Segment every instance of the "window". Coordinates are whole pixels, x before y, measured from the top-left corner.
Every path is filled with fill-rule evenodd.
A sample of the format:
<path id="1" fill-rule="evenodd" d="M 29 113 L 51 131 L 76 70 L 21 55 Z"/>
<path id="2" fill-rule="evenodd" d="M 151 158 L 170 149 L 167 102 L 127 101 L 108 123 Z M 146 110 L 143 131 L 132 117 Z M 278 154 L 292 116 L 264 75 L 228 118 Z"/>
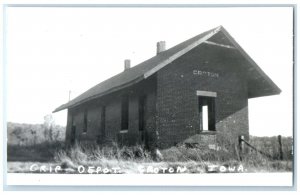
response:
<path id="1" fill-rule="evenodd" d="M 71 137 L 70 141 L 71 145 L 74 145 L 76 137 L 76 126 L 74 125 L 72 125 L 71 130 Z"/>
<path id="2" fill-rule="evenodd" d="M 75 144 L 76 136 L 76 125 L 74 119 L 74 115 L 71 115 L 70 113 L 71 121 L 71 136 L 70 141 L 71 145 L 74 145 Z"/>
<path id="3" fill-rule="evenodd" d="M 145 110 L 146 96 L 142 95 L 144 96 L 140 96 L 139 99 L 139 129 L 140 131 L 144 131 L 145 127 Z"/>
<path id="4" fill-rule="evenodd" d="M 121 130 L 127 130 L 129 125 L 128 121 L 129 109 L 129 101 L 128 96 L 124 96 L 122 97 L 121 108 Z"/>
<path id="5" fill-rule="evenodd" d="M 105 137 L 105 111 L 106 109 L 104 105 L 101 110 L 101 124 L 100 125 L 102 137 Z"/>
<path id="6" fill-rule="evenodd" d="M 88 115 L 87 117 L 88 113 L 86 109 L 84 112 L 84 118 L 83 125 L 84 125 L 83 129 L 83 133 L 86 133 L 87 132 L 88 118 L 87 120 Z"/>
<path id="7" fill-rule="evenodd" d="M 215 130 L 215 99 L 214 97 L 202 96 L 198 96 L 199 105 L 200 121 L 200 131 Z"/>

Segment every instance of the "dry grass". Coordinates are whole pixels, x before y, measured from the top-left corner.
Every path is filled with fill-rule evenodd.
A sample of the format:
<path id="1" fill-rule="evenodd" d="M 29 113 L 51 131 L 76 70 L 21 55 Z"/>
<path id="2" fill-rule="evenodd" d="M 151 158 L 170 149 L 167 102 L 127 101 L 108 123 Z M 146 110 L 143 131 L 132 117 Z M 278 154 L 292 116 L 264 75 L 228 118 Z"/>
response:
<path id="1" fill-rule="evenodd" d="M 66 151 L 61 151 L 55 154 L 55 161 L 59 164 L 68 167 L 77 167 L 81 165 L 86 167 L 90 166 L 95 167 L 105 167 L 111 169 L 118 166 L 122 171 L 119 173 L 139 173 L 139 166 L 157 168 L 166 167 L 170 168 L 171 167 L 175 169 L 178 167 L 186 167 L 186 173 L 202 173 L 206 172 L 207 166 L 212 165 L 231 167 L 242 165 L 245 169 L 242 171 L 251 172 L 273 172 L 292 171 L 292 161 L 284 161 L 272 160 L 256 152 L 251 152 L 244 156 L 243 160 L 240 162 L 237 156 L 227 151 L 221 150 L 218 151 L 214 150 L 194 148 L 187 148 L 183 146 L 173 147 L 160 151 L 163 157 L 162 161 L 157 162 L 150 153 L 149 151 L 145 150 L 140 146 L 128 147 L 124 147 L 120 148 L 116 145 L 109 147 L 100 148 L 97 146 L 88 145 L 90 146 L 76 144 L 75 146 Z"/>
<path id="2" fill-rule="evenodd" d="M 54 158 L 56 162 L 64 167 L 68 167 L 72 168 L 80 166 L 91 167 L 103 167 L 111 169 L 119 166 L 123 170 L 127 170 L 126 173 L 137 172 L 131 170 L 136 169 L 141 163 L 145 164 L 149 163 L 153 163 L 151 156 L 149 151 L 143 149 L 141 146 L 125 147 L 120 148 L 115 144 L 111 147 L 105 147 L 101 148 L 96 145 L 83 145 L 75 144 L 74 146 L 66 150 L 62 150 L 57 152 Z"/>
<path id="3" fill-rule="evenodd" d="M 160 151 L 162 158 L 156 158 L 155 153 L 147 150 L 140 146 L 124 147 L 119 147 L 116 143 L 109 147 L 101 147 L 91 144 L 76 144 L 72 147 L 65 148 L 62 142 L 53 143 L 45 142 L 46 143 L 27 146 L 18 146 L 16 145 L 8 147 L 8 172 L 30 172 L 30 166 L 35 163 L 38 167 L 45 166 L 46 168 L 60 166 L 63 170 L 58 173 L 78 173 L 78 167 L 81 166 L 85 168 L 84 173 L 88 173 L 88 166 L 97 169 L 97 167 L 111 169 L 118 167 L 121 170 L 117 173 L 141 173 L 142 166 L 144 173 L 156 173 L 152 170 L 158 170 L 159 173 L 163 173 L 165 167 L 165 173 L 172 173 L 169 169 L 175 170 L 179 167 L 187 169 L 184 173 L 206 173 L 208 165 L 213 165 L 229 167 L 235 167 L 241 165 L 245 168 L 243 171 L 250 172 L 291 172 L 293 165 L 291 159 L 286 159 L 282 161 L 269 158 L 254 151 L 250 151 L 242 156 L 242 161 L 240 161 L 238 152 L 236 151 L 236 147 L 231 147 L 227 145 L 219 150 L 215 150 L 207 148 L 188 148 L 183 145 L 176 146 Z M 39 169 L 33 172 L 41 172 Z"/>

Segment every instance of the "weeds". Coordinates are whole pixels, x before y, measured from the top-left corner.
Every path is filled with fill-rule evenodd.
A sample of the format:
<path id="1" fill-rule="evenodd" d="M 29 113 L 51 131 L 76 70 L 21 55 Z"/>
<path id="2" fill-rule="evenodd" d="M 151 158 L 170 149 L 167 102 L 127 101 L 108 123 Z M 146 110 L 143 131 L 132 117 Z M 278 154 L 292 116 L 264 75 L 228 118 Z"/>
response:
<path id="1" fill-rule="evenodd" d="M 242 164 L 248 172 L 254 172 L 263 171 L 267 172 L 278 171 L 292 171 L 292 165 L 291 161 L 274 161 L 256 152 L 250 152 L 243 156 L 243 160 L 239 161 L 238 157 L 228 150 L 214 150 L 206 148 L 188 148 L 183 145 L 175 146 L 161 151 L 164 160 L 159 162 L 155 160 L 149 151 L 138 145 L 130 147 L 127 146 L 121 147 L 114 143 L 111 147 L 100 147 L 96 145 L 80 144 L 76 143 L 74 146 L 67 149 L 58 151 L 55 155 L 55 161 L 65 168 L 73 168 L 80 165 L 83 166 L 105 167 L 109 168 L 116 167 L 120 167 L 127 172 L 136 173 L 138 169 L 137 166 L 143 165 L 172 167 L 183 166 L 187 167 L 189 173 L 194 173 L 205 172 L 208 165 L 236 166 Z"/>
<path id="2" fill-rule="evenodd" d="M 22 169 L 28 169 L 27 162 L 35 162 L 60 165 L 67 173 L 73 173 L 80 166 L 105 167 L 109 168 L 120 167 L 126 173 L 137 173 L 140 166 L 150 166 L 158 168 L 165 167 L 171 167 L 174 169 L 179 166 L 186 167 L 189 173 L 205 173 L 208 165 L 237 166 L 235 165 L 242 164 L 247 172 L 265 172 L 292 171 L 293 163 L 289 159 L 282 161 L 271 159 L 257 152 L 250 150 L 244 154 L 240 154 L 236 146 L 232 145 L 223 138 L 224 145 L 221 143 L 215 147 L 188 147 L 184 144 L 180 144 L 164 150 L 152 152 L 139 145 L 133 146 L 127 146 L 121 147 L 114 143 L 109 146 L 102 146 L 95 144 L 76 143 L 71 147 L 65 147 L 63 142 L 51 142 L 47 141 L 39 144 L 23 145 L 8 145 L 8 161 L 15 161 L 14 165 L 19 161 L 23 162 L 22 167 L 16 167 L 16 172 L 22 172 Z M 162 156 L 158 158 L 154 154 L 158 153 Z M 14 168 L 8 169 L 13 172 Z M 242 156 L 242 161 L 239 160 Z"/>
<path id="3" fill-rule="evenodd" d="M 113 161 L 122 162 L 120 161 L 143 162 L 151 162 L 153 161 L 151 157 L 150 152 L 146 150 L 142 147 L 137 145 L 138 146 L 126 147 L 119 148 L 115 143 L 112 147 L 104 147 L 100 148 L 99 146 L 95 145 L 83 145 L 76 143 L 75 145 L 66 150 L 62 150 L 57 152 L 54 158 L 56 162 L 66 162 L 72 161 L 73 164 L 82 165 L 89 165 L 100 164 L 106 162 Z"/>

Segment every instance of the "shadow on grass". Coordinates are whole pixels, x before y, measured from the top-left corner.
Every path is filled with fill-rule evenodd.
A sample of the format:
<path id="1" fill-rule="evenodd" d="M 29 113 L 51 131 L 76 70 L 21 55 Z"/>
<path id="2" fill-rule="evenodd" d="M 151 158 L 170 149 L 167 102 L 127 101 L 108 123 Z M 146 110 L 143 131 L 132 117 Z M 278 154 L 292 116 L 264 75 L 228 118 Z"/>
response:
<path id="1" fill-rule="evenodd" d="M 47 142 L 43 142 L 45 143 L 30 145 L 8 145 L 7 148 L 7 161 L 10 162 L 17 162 L 15 161 L 22 162 L 50 162 L 54 160 L 54 156 L 55 152 L 59 150 L 64 148 L 64 144 L 61 142 L 55 142 L 51 143 Z"/>

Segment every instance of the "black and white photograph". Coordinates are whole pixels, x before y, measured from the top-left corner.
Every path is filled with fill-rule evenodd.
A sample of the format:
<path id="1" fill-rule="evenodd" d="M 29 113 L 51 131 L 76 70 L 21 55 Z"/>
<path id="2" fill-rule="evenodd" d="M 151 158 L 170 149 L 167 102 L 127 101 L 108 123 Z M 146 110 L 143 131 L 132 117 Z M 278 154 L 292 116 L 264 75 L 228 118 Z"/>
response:
<path id="1" fill-rule="evenodd" d="M 262 6 L 140 5 L 25 5 L 5 5 L 4 18 L 4 84 L 5 124 L 4 143 L 6 150 L 6 185 L 54 185 L 135 186 L 250 186 L 292 187 L 294 172 L 294 70 L 295 6 Z"/>

